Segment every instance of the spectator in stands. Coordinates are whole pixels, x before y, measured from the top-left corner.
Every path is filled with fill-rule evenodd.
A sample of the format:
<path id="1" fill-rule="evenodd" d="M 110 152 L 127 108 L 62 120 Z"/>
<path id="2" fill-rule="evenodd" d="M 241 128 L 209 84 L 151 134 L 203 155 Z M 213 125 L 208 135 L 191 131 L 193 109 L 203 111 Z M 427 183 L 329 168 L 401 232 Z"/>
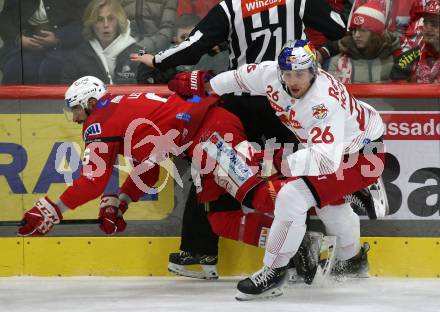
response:
<path id="1" fill-rule="evenodd" d="M 423 34 L 422 36 L 423 22 L 423 18 L 419 16 L 421 11 L 422 12 L 428 0 L 414 0 L 408 14 L 410 19 L 408 26 L 405 30 L 404 35 L 401 39 L 401 45 L 402 51 L 406 51 L 410 49 L 414 48 L 421 44 L 422 44 Z"/>
<path id="2" fill-rule="evenodd" d="M 177 0 L 122 0 L 120 1 L 132 26 L 132 35 L 136 40 L 138 44 L 142 46 L 147 53 L 156 53 L 167 48 L 171 43 L 174 30 L 174 25 L 176 16 Z"/>
<path id="3" fill-rule="evenodd" d="M 87 7 L 83 19 L 84 26 L 83 31 L 84 38 L 87 40 L 73 50 L 65 67 L 62 78 L 62 83 L 70 83 L 83 76 L 88 75 L 92 75 L 97 77 L 108 84 L 125 84 L 136 83 L 136 73 L 138 64 L 129 60 L 130 53 L 137 53 L 141 47 L 136 44 L 136 40 L 130 35 L 130 23 L 124 10 L 118 0 L 92 0 Z"/>
<path id="4" fill-rule="evenodd" d="M 403 35 L 406 31 L 411 21 L 410 10 L 414 3 L 418 2 L 420 0 L 400 0 L 398 1 L 392 1 L 392 6 L 390 10 L 389 24 L 387 28 L 390 31 L 396 31 Z M 425 1 L 427 0 L 422 0 Z"/>
<path id="5" fill-rule="evenodd" d="M 391 76 L 392 80 L 403 80 L 422 83 L 440 83 L 440 40 L 439 36 L 440 0 L 432 0 L 425 3 L 419 1 L 412 10 L 414 23 L 410 27 L 401 41 L 401 54 L 394 64 Z"/>
<path id="6" fill-rule="evenodd" d="M 177 11 L 177 16 L 183 15 L 186 14 L 194 14 L 200 17 L 201 18 L 205 17 L 209 11 L 210 10 L 217 4 L 221 1 L 219 0 L 178 0 Z"/>
<path id="7" fill-rule="evenodd" d="M 181 71 L 204 70 L 212 70 L 214 74 L 217 74 L 227 70 L 229 65 L 229 57 L 225 47 L 222 45 L 213 48 L 211 53 L 203 55 L 197 64 L 193 65 L 180 65 L 174 68 L 171 68 L 165 71 L 161 71 L 144 66 L 139 66 L 137 79 L 138 83 L 155 84 L 167 83 L 176 73 Z M 174 44 L 179 44 L 186 40 L 191 32 L 201 19 L 201 18 L 193 14 L 185 14 L 177 17 L 176 22 L 175 36 L 173 38 Z"/>
<path id="8" fill-rule="evenodd" d="M 385 17 L 381 8 L 377 2 L 372 1 L 357 8 L 352 17 L 350 25 L 350 30 L 346 36 L 339 41 L 344 51 L 331 59 L 328 71 L 336 78 L 343 83 L 361 83 L 382 82 L 389 81 L 390 77 L 390 73 L 393 65 L 393 52 L 399 50 L 399 38 L 393 34 L 385 31 Z"/>
<path id="9" fill-rule="evenodd" d="M 58 83 L 60 78 L 60 71 L 66 58 L 66 54 L 81 41 L 81 17 L 88 0 L 71 1 L 67 0 L 29 0 L 23 1 L 5 0 L 3 10 L 0 14 L 0 35 L 4 42 L 1 61 L 1 66 L 4 75 L 3 84 L 19 84 Z"/>
<path id="10" fill-rule="evenodd" d="M 326 0 L 331 7 L 336 11 L 341 11 L 342 17 L 347 19 L 347 29 L 350 29 L 351 17 L 352 13 L 358 8 L 370 2 L 375 2 L 377 6 L 381 9 L 385 17 L 385 29 L 388 30 L 388 26 L 390 23 L 392 0 Z M 307 37 L 312 41 L 317 49 L 317 57 L 319 62 L 325 70 L 328 70 L 329 62 L 330 58 L 338 54 L 346 51 L 345 47 L 341 45 L 341 41 L 326 41 L 325 38 L 317 37 L 314 31 L 310 34 L 306 31 Z"/>
<path id="11" fill-rule="evenodd" d="M 394 5 L 395 0 L 346 0 L 353 3 L 352 10 L 353 13 L 357 8 L 373 1 L 380 7 L 384 14 L 385 18 L 385 22 L 386 28 L 388 27 L 391 22 L 391 17 L 393 13 L 391 10 L 397 7 L 395 6 Z M 406 0 L 399 0 L 399 2 L 408 1 Z M 326 0 L 329 1 L 338 1 L 336 0 Z M 409 11 L 409 6 L 408 9 Z"/>

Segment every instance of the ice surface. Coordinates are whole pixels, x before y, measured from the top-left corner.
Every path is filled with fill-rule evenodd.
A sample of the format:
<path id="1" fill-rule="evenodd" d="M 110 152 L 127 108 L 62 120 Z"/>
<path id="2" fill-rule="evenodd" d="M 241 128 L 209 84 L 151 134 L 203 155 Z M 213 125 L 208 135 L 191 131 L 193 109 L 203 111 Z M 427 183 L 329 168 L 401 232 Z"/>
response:
<path id="1" fill-rule="evenodd" d="M 0 312 L 74 312 L 99 311 L 106 312 L 159 311 L 204 312 L 215 311 L 230 312 L 234 311 L 247 312 L 270 311 L 331 312 L 440 312 L 440 279 L 379 278 L 359 279 L 350 279 L 338 282 L 334 281 L 320 287 L 307 286 L 303 284 L 292 284 L 287 287 L 283 296 L 269 300 L 238 302 L 234 298 L 236 284 L 239 278 L 222 278 L 216 281 L 198 280 L 180 277 L 170 278 L 109 278 L 101 277 L 49 278 L 16 277 L 12 278 L 0 278 Z"/>

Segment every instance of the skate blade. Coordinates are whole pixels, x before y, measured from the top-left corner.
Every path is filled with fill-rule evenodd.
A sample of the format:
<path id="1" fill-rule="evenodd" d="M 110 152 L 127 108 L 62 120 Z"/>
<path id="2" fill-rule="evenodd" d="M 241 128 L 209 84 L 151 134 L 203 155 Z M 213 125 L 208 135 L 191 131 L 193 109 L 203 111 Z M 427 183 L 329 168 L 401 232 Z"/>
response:
<path id="1" fill-rule="evenodd" d="M 360 272 L 356 274 L 355 273 L 353 277 L 356 278 L 370 278 L 370 276 L 368 272 Z"/>
<path id="2" fill-rule="evenodd" d="M 335 259 L 336 253 L 336 242 L 337 240 L 335 236 L 325 236 L 322 242 L 320 253 L 320 258 L 316 273 L 313 280 L 312 285 L 315 286 L 322 286 L 326 284 L 329 279 L 329 277 L 334 266 Z"/>
<path id="3" fill-rule="evenodd" d="M 287 283 L 290 284 L 298 283 L 298 282 L 302 281 L 302 277 L 299 276 L 296 270 L 296 268 L 289 268 L 288 270 L 288 274 Z"/>
<path id="4" fill-rule="evenodd" d="M 377 218 L 379 219 L 389 215 L 389 205 L 387 196 L 385 186 L 383 182 L 383 179 L 380 177 L 376 183 L 370 186 L 369 187 L 371 193 L 373 197 L 374 204 Z"/>
<path id="5" fill-rule="evenodd" d="M 365 279 L 370 278 L 370 276 L 368 272 L 364 272 L 366 273 L 347 273 L 333 274 L 332 273 L 330 278 L 334 280 L 336 282 L 344 282 L 348 280 Z"/>
<path id="6" fill-rule="evenodd" d="M 247 301 L 263 299 L 274 298 L 283 295 L 283 289 L 281 288 L 273 288 L 261 294 L 253 295 L 255 294 L 246 294 L 239 291 L 237 293 L 234 298 L 239 301 Z"/>
<path id="7" fill-rule="evenodd" d="M 343 279 L 344 278 L 356 279 L 359 278 L 370 278 L 369 272 L 367 271 L 365 272 L 348 273 L 344 273 L 337 275 L 337 276 Z"/>
<path id="8" fill-rule="evenodd" d="M 209 280 L 214 279 L 218 279 L 219 277 L 215 265 L 201 265 L 202 269 L 201 271 L 186 270 L 186 266 L 170 263 L 168 265 L 168 271 L 177 275 L 187 277 L 201 279 L 207 279 Z"/>

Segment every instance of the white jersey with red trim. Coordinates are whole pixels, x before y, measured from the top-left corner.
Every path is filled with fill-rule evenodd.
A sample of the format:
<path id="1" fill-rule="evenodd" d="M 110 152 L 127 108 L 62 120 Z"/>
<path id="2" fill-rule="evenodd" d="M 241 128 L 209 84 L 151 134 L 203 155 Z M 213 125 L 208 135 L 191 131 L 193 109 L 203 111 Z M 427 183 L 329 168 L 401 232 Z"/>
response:
<path id="1" fill-rule="evenodd" d="M 368 143 L 377 139 L 383 135 L 384 129 L 383 122 L 378 112 L 369 105 L 353 97 L 348 91 L 346 87 L 325 71 L 319 70 L 314 82 L 305 95 L 299 99 L 291 97 L 285 89 L 279 78 L 277 62 L 268 61 L 257 64 L 247 64 L 235 70 L 222 73 L 210 80 L 213 91 L 220 95 L 233 92 L 249 92 L 257 94 L 266 95 L 281 122 L 296 134 L 305 147 L 288 157 L 289 167 L 293 176 L 316 176 L 334 173 L 339 168 L 343 155 L 356 153 Z"/>

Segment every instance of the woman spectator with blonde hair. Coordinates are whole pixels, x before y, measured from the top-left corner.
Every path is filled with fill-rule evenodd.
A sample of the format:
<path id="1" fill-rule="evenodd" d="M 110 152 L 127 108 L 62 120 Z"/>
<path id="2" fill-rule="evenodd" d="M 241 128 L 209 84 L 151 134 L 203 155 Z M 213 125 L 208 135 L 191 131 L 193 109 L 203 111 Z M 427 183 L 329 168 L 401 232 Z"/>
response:
<path id="1" fill-rule="evenodd" d="M 65 83 L 70 83 L 83 76 L 88 75 L 96 76 L 107 84 L 123 84 L 136 83 L 136 73 L 138 64 L 130 61 L 129 58 L 130 53 L 138 52 L 141 47 L 136 44 L 136 40 L 130 36 L 130 23 L 123 8 L 118 0 L 92 0 L 86 8 L 83 19 L 83 36 L 86 41 L 73 50 L 69 61 L 65 67 L 62 80 Z"/>

